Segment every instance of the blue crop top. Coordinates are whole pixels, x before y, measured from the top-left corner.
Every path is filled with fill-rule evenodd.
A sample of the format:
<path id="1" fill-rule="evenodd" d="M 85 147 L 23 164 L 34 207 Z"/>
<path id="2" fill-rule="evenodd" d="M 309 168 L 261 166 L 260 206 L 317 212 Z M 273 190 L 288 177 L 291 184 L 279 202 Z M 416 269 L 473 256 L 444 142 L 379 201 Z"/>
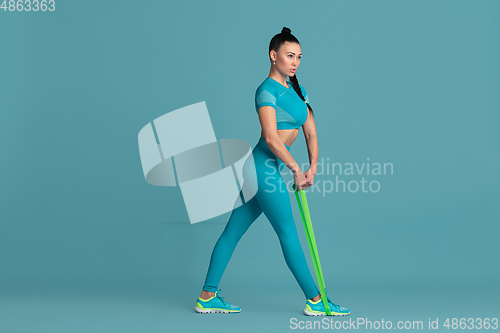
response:
<path id="1" fill-rule="evenodd" d="M 256 90 L 255 97 L 255 105 L 257 113 L 260 107 L 265 106 L 271 106 L 275 109 L 276 113 L 277 129 L 290 129 L 299 128 L 306 122 L 308 115 L 308 109 L 306 103 L 302 100 L 294 89 L 291 82 L 287 81 L 289 89 L 270 77 L 267 77 Z M 306 91 L 303 86 L 299 84 L 299 86 L 306 101 L 309 103 Z"/>

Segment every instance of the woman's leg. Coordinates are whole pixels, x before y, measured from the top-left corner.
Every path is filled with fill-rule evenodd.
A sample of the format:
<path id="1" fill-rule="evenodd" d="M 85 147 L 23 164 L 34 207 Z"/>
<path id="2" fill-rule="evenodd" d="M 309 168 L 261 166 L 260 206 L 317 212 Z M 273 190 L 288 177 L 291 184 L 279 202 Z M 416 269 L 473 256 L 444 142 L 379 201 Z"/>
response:
<path id="1" fill-rule="evenodd" d="M 203 289 L 204 291 L 213 292 L 217 291 L 218 285 L 237 244 L 243 235 L 254 221 L 261 215 L 262 210 L 255 196 L 253 198 L 233 210 L 224 230 L 214 247 L 211 258 L 205 282 Z"/>
<path id="2" fill-rule="evenodd" d="M 268 149 L 266 145 L 263 149 L 267 148 L 269 151 L 264 158 L 260 155 L 257 156 L 255 163 L 257 169 L 258 181 L 258 191 L 256 196 L 262 210 L 270 222 L 279 239 L 285 260 L 290 270 L 304 293 L 306 299 L 312 299 L 319 295 L 319 291 L 312 277 L 303 251 L 300 243 L 297 230 L 292 212 L 289 195 L 282 177 L 278 170 L 278 165 L 283 163 Z M 258 143 L 264 147 L 265 141 Z"/>

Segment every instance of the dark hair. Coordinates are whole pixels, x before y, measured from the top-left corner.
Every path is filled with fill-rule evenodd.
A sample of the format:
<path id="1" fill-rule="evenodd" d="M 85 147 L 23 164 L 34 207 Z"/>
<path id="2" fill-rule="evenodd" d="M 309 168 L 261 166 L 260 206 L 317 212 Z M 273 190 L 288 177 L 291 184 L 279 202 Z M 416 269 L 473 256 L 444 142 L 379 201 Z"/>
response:
<path id="1" fill-rule="evenodd" d="M 269 57 L 272 50 L 276 51 L 277 53 L 280 48 L 285 42 L 290 42 L 300 44 L 297 38 L 291 34 L 291 30 L 287 27 L 283 27 L 282 31 L 274 36 L 271 40 L 269 46 Z M 300 88 L 296 73 L 294 76 L 290 76 L 290 80 L 294 89 L 302 100 L 305 101 L 305 99 Z M 312 115 L 314 116 L 314 114 L 311 106 L 306 101 L 306 104 Z"/>

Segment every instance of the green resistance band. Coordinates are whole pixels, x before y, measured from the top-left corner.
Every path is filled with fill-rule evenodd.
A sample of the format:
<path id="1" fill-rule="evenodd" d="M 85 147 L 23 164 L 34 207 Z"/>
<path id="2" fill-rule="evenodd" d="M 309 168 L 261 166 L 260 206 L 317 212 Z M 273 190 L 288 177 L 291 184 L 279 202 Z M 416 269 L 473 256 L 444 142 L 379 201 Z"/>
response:
<path id="1" fill-rule="evenodd" d="M 325 286 L 316 243 L 311 220 L 306 197 L 304 189 L 298 191 L 298 187 L 294 183 L 293 186 L 302 219 L 312 258 L 316 274 L 320 289 L 321 297 L 325 310 L 327 317 L 332 315 L 330 310 L 325 291 Z"/>

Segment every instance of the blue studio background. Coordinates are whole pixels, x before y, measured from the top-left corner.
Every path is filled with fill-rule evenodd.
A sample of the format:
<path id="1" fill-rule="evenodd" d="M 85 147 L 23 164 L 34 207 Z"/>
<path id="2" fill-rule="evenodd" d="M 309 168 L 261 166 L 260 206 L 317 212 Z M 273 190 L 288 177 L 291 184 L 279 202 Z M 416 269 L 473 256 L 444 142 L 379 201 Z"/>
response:
<path id="1" fill-rule="evenodd" d="M 191 226 L 179 187 L 154 187 L 145 181 L 139 156 L 138 131 L 157 116 L 205 100 L 217 138 L 244 139 L 254 147 L 260 135 L 260 125 L 254 107 L 254 91 L 269 73 L 268 46 L 271 38 L 286 25 L 301 42 L 303 57 L 296 76 L 307 91 L 316 116 L 320 157 L 336 163 L 393 163 L 392 175 L 339 175 L 342 181 L 378 181 L 379 192 L 306 192 L 326 283 L 332 301 L 352 309 L 352 315 L 337 320 L 364 318 L 373 321 L 423 321 L 425 329 L 430 318 L 444 324 L 445 318 L 498 318 L 500 288 L 498 187 L 500 183 L 499 125 L 500 95 L 500 3 L 496 1 L 289 1 L 143 1 L 56 1 L 55 12 L 0 11 L 0 142 L 1 151 L 0 294 L 0 332 L 185 332 L 233 330 L 240 332 L 289 332 L 291 319 L 320 321 L 302 314 L 306 299 L 285 263 L 277 236 L 265 216 L 261 216 L 241 239 L 219 285 L 226 300 L 244 308 L 238 315 L 199 315 L 194 312 L 195 301 L 201 292 L 212 250 L 230 214 Z M 311 272 L 315 276 L 295 197 L 290 193 L 298 230 Z M 300 165 L 308 160 L 302 129 L 290 152 Z M 316 175 L 316 182 L 335 181 L 335 175 Z"/>

